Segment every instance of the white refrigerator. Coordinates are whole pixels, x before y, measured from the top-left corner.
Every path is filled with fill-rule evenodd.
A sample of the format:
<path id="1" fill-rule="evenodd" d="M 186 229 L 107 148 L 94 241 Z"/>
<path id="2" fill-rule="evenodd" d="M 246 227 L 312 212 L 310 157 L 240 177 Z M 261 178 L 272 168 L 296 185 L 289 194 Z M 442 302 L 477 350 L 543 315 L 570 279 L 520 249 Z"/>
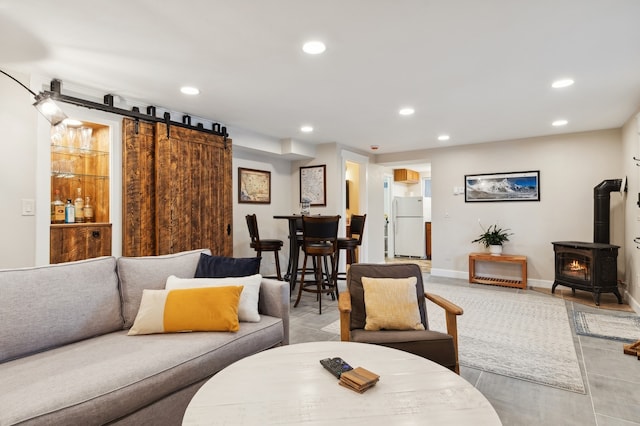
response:
<path id="1" fill-rule="evenodd" d="M 393 203 L 394 244 L 394 252 L 395 256 L 405 256 L 426 258 L 425 235 L 425 225 L 423 215 L 423 197 L 395 197 Z"/>

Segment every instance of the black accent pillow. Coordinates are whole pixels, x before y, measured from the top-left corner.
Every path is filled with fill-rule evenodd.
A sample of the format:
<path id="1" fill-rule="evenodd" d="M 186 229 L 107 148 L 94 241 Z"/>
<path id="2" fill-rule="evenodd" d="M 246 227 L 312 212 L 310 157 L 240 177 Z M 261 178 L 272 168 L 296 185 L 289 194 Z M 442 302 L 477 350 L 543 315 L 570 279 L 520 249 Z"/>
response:
<path id="1" fill-rule="evenodd" d="M 201 253 L 195 274 L 195 278 L 211 278 L 240 277 L 253 275 L 259 273 L 261 257 L 241 258 L 237 258 L 221 256 L 212 256 Z"/>

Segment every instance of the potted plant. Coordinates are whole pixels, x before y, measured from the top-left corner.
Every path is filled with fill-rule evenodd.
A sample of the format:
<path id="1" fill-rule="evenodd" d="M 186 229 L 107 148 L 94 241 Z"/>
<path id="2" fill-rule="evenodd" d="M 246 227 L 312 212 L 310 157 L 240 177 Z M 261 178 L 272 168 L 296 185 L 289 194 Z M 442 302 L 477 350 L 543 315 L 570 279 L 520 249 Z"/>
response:
<path id="1" fill-rule="evenodd" d="M 480 235 L 477 239 L 473 240 L 472 243 L 481 243 L 486 247 L 484 248 L 489 248 L 490 253 L 493 255 L 500 255 L 502 252 L 502 244 L 507 241 L 509 241 L 509 236 L 514 234 L 507 232 L 511 230 L 507 229 L 500 228 L 495 224 L 490 226 L 482 233 Z"/>

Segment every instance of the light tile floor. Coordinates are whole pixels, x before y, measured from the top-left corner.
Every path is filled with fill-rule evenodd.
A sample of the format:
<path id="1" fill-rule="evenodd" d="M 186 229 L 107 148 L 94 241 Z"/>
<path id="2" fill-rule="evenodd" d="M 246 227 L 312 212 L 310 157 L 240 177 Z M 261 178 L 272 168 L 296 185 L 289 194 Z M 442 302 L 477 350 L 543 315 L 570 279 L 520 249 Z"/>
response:
<path id="1" fill-rule="evenodd" d="M 622 353 L 622 343 L 610 340 L 576 335 L 573 329 L 573 338 L 587 391 L 586 395 L 557 389 L 461 366 L 461 375 L 483 393 L 493 405 L 505 426 L 512 425 L 572 425 L 587 426 L 592 425 L 605 426 L 640 425 L 640 359 Z M 292 344 L 313 341 L 340 340 L 338 335 L 321 331 L 323 327 L 338 319 L 337 303 L 328 296 L 323 296 L 323 314 L 318 316 L 318 303 L 313 293 L 303 293 L 299 306 L 294 309 L 295 291 L 291 299 L 291 315 L 290 338 Z M 615 315 L 629 315 L 623 312 L 599 310 L 566 300 L 567 315 L 572 315 L 573 310 Z M 465 280 L 435 277 L 425 274 L 425 281 L 434 281 L 455 285 L 470 286 Z M 489 286 L 491 290 L 519 292 L 524 290 Z"/>

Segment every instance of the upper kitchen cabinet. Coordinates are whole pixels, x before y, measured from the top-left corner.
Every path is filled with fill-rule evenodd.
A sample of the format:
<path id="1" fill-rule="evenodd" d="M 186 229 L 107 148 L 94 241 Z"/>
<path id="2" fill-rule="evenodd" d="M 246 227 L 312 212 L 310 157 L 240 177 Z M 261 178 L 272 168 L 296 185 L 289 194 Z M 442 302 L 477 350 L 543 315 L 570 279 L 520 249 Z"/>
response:
<path id="1" fill-rule="evenodd" d="M 420 179 L 420 174 L 416 171 L 408 169 L 394 169 L 394 181 L 402 183 L 413 184 L 419 183 Z"/>

